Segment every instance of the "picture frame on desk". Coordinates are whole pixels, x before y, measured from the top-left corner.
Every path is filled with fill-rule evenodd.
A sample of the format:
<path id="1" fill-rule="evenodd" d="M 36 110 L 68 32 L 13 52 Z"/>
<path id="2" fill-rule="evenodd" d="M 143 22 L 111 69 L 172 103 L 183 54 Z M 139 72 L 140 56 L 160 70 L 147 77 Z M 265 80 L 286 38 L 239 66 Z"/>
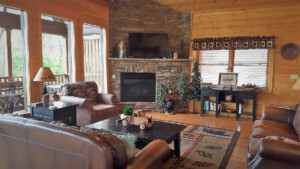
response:
<path id="1" fill-rule="evenodd" d="M 238 73 L 219 73 L 219 79 L 218 84 L 219 86 L 230 87 L 235 87 L 237 86 L 238 78 Z"/>

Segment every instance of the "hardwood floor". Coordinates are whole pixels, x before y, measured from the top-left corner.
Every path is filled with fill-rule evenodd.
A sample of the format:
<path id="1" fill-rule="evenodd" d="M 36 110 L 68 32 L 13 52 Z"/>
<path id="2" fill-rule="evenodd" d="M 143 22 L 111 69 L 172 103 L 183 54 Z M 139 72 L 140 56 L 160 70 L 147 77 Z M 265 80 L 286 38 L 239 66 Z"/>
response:
<path id="1" fill-rule="evenodd" d="M 168 115 L 161 113 L 147 113 L 147 116 L 151 117 L 151 115 L 154 119 L 167 120 L 185 123 L 200 125 L 212 127 L 219 128 L 234 130 L 238 130 L 241 132 L 237 143 L 231 156 L 227 166 L 226 169 L 246 169 L 247 167 L 246 162 L 247 146 L 248 148 L 249 137 L 251 133 L 253 123 L 251 119 L 245 119 L 235 120 L 235 118 L 231 117 L 223 117 L 215 118 L 215 116 L 211 115 L 207 115 L 200 117 L 200 114 L 182 114 Z"/>

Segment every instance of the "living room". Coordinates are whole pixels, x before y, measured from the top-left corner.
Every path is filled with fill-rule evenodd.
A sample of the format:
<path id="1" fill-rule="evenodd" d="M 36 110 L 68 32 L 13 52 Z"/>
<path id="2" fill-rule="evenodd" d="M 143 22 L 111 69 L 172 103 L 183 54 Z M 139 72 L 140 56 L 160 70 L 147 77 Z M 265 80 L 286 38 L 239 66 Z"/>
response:
<path id="1" fill-rule="evenodd" d="M 224 0 L 226 1 L 182 0 L 173 1 L 169 0 L 81 0 L 50 1 L 42 0 L 0 0 L 0 33 L 1 81 L 0 112 L 5 114 L 18 113 L 30 113 L 30 105 L 42 102 L 45 88 L 45 80 L 35 78 L 42 67 L 50 67 L 55 77 L 54 81 L 47 82 L 46 90 L 52 99 L 53 91 L 60 93 L 62 84 L 89 81 L 95 81 L 98 93 L 110 93 L 101 99 L 117 105 L 119 110 L 110 110 L 100 117 L 88 117 L 94 119 L 87 122 L 87 117 L 78 115 L 74 118 L 82 120 L 75 126 L 83 126 L 107 119 L 111 116 L 121 114 L 125 108 L 132 107 L 137 111 L 141 110 L 154 120 L 152 127 L 146 127 L 145 131 L 155 130 L 155 123 L 166 122 L 174 122 L 187 127 L 181 133 L 180 158 L 174 156 L 162 164 L 166 167 L 169 163 L 174 168 L 269 168 L 282 165 L 286 168 L 297 168 L 300 148 L 299 140 L 293 136 L 300 132 L 295 121 L 289 119 L 300 99 L 296 84 L 300 83 L 299 48 L 299 11 L 300 4 L 298 0 L 258 1 L 245 0 L 241 1 Z M 293 144 L 292 150 L 271 149 L 273 153 L 259 156 L 259 138 L 266 137 L 265 133 L 269 128 L 258 122 L 252 122 L 263 118 L 270 121 L 279 118 L 281 123 L 287 121 L 288 126 L 275 127 L 272 122 L 272 136 L 281 136 L 298 142 Z M 184 85 L 191 85 L 196 73 L 192 71 L 195 63 L 199 63 L 197 67 L 200 74 L 201 87 L 196 94 L 179 102 L 177 93 L 181 96 L 178 88 L 180 75 L 184 76 Z M 124 97 L 131 91 L 137 91 L 137 87 L 127 88 L 123 83 L 135 79 L 139 79 L 141 74 L 145 78 L 143 84 L 151 89 L 152 93 L 148 96 Z M 219 73 L 236 74 L 236 83 L 225 87 L 219 84 Z M 76 112 L 89 113 L 96 110 L 91 110 L 92 104 L 78 99 L 73 104 L 88 108 L 76 108 Z M 204 151 L 205 142 L 219 142 L 215 144 L 225 146 L 224 152 L 220 150 L 215 153 L 211 150 Z M 190 143 L 184 135 L 194 135 L 196 130 L 191 130 L 186 134 L 187 130 L 194 127 L 199 129 L 200 135 Z M 268 116 L 268 111 L 279 112 L 274 107 L 279 107 L 285 113 L 285 117 L 277 115 Z M 241 86 L 249 83 L 257 85 L 253 91 L 248 91 Z M 222 130 L 212 137 L 212 133 L 208 134 L 208 129 L 201 126 Z M 235 131 L 225 139 L 223 135 L 215 136 L 219 133 Z M 158 45 L 162 50 L 149 50 L 149 45 Z M 276 143 L 277 147 L 287 148 L 291 145 Z M 282 128 L 287 129 L 291 135 L 284 135 Z M 197 145 L 201 151 L 196 151 L 191 145 Z M 3 164 L 3 168 L 19 165 Z M 171 110 L 166 108 L 166 99 L 170 105 Z M 88 88 L 95 88 L 94 84 L 87 84 Z M 283 157 L 276 154 L 288 153 Z M 200 158 L 196 158 L 194 152 L 198 153 Z M 194 162 L 183 160 L 193 158 Z M 18 148 L 11 152 L 18 153 Z M 93 94 L 88 99 L 93 100 Z M 251 127 L 261 129 L 256 131 Z M 256 139 L 255 133 L 260 134 Z M 63 97 L 67 100 L 73 98 Z M 257 56 L 249 59 L 253 55 Z"/>

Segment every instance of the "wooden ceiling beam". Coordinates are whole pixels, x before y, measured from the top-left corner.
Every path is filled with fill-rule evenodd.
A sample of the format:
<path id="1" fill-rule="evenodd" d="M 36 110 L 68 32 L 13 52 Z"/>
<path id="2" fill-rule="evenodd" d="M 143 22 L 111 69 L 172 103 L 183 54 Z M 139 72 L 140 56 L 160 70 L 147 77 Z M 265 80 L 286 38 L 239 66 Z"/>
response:
<path id="1" fill-rule="evenodd" d="M 214 11 L 223 10 L 240 9 L 257 8 L 264 7 L 283 6 L 288 5 L 299 4 L 300 0 L 153 0 L 159 3 L 170 7 L 183 12 L 193 12 L 200 11 L 198 12 Z"/>

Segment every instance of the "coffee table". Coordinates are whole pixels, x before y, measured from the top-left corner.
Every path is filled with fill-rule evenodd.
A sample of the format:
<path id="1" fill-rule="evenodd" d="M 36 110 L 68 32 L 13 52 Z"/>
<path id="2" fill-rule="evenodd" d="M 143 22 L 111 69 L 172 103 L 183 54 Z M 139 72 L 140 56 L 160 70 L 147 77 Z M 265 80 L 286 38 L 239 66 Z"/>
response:
<path id="1" fill-rule="evenodd" d="M 154 123 L 149 129 L 147 126 L 145 130 L 140 130 L 140 129 L 138 125 L 131 125 L 125 126 L 127 127 L 122 126 L 122 122 L 120 120 L 120 116 L 114 116 L 114 117 L 98 122 L 91 124 L 85 127 L 105 130 L 108 131 L 117 132 L 130 133 L 134 135 L 138 138 L 135 144 L 136 144 L 136 148 L 142 149 L 144 147 L 152 141 L 158 139 L 160 139 L 166 141 L 169 145 L 173 140 L 174 142 L 174 148 L 173 152 L 175 156 L 180 157 L 180 133 L 184 128 L 185 130 L 186 126 L 182 125 L 175 124 L 158 121 L 154 121 Z"/>

